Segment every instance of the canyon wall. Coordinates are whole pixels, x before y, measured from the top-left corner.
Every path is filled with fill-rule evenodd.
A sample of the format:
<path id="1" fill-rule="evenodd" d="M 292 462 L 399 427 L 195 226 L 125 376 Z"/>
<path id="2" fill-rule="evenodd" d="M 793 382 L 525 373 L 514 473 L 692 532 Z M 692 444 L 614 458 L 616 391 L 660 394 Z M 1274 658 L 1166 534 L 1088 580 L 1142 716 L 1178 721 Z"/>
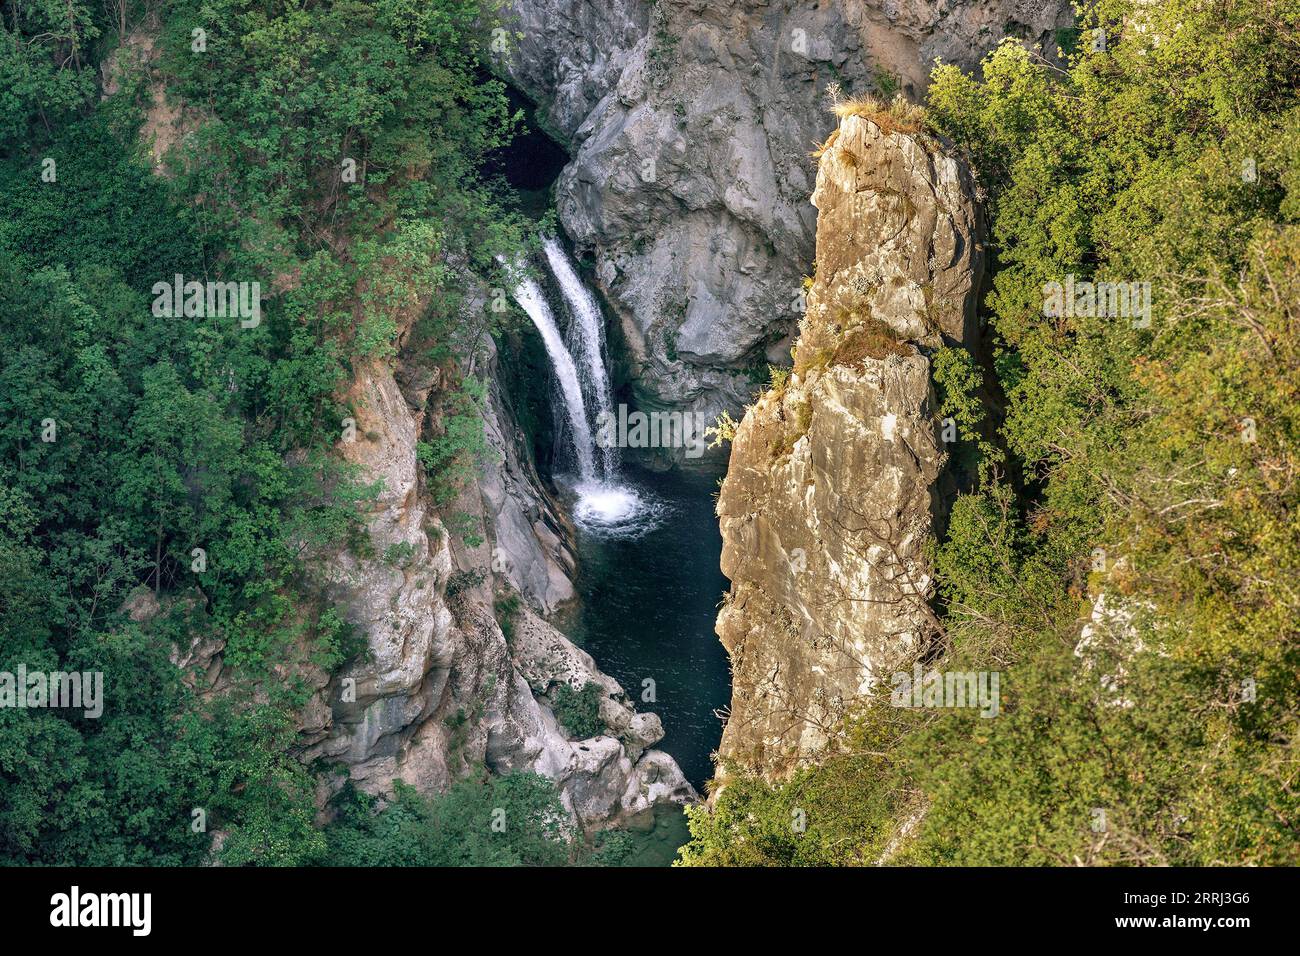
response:
<path id="1" fill-rule="evenodd" d="M 816 170 L 808 152 L 834 127 L 825 105 L 828 83 L 858 96 L 881 86 L 918 98 L 936 57 L 970 69 L 1006 35 L 1055 51 L 1052 32 L 1073 20 L 1066 0 L 510 0 L 518 38 L 500 65 L 504 73 L 539 104 L 539 118 L 573 156 L 556 185 L 560 221 L 580 251 L 593 255 L 600 289 L 619 316 L 638 403 L 646 410 L 669 408 L 701 412 L 709 421 L 746 404 L 767 362 L 786 364 L 798 316 L 801 279 L 812 269 L 816 220 L 807 200 Z"/>
<path id="2" fill-rule="evenodd" d="M 391 795 L 394 779 L 435 794 L 478 765 L 497 773 L 530 770 L 556 781 L 564 805 L 582 825 L 610 826 L 662 802 L 686 803 L 698 797 L 670 755 L 650 748 L 664 736 L 658 716 L 638 712 L 617 682 L 600 671 L 593 659 L 540 617 L 574 599 L 571 531 L 536 472 L 529 446 L 506 397 L 491 337 L 457 343 L 457 360 L 431 366 L 407 340 L 424 304 L 396 311 L 398 356 L 360 362 L 343 400 L 355 420 L 336 447 L 339 456 L 356 467 L 356 479 L 379 490 L 365 505 L 360 540 L 311 556 L 308 587 L 320 589 L 319 608 L 334 608 L 365 641 L 366 652 L 335 675 L 314 664 L 312 646 L 289 647 L 275 669 L 279 681 L 304 685 L 308 700 L 298 711 L 301 758 L 338 769 L 319 778 L 318 803 L 321 810 L 346 779 L 370 794 Z M 434 505 L 416 447 L 441 427 L 438 396 L 453 385 L 447 378 L 472 367 L 488 384 L 482 407 L 487 452 L 474 479 L 449 503 Z M 155 70 L 154 35 L 143 27 L 131 36 L 121 55 L 148 78 L 151 103 L 141 135 L 160 175 L 166 175 L 164 158 L 201 119 L 171 103 Z M 174 652 L 173 661 L 202 695 L 223 694 L 231 685 L 222 639 L 196 640 Z M 599 686 L 600 733 L 578 740 L 559 721 L 552 705 L 560 685 L 580 690 L 590 682 Z M 133 619 L 145 624 L 163 609 L 151 591 L 133 593 L 127 608 Z M 486 292 L 462 264 L 451 263 L 467 286 L 481 287 L 469 310 L 486 309 Z M 106 88 L 117 86 L 118 67 L 106 68 Z M 498 612 L 498 599 L 518 599 Z M 478 325 L 466 314 L 464 328 Z M 182 600 L 202 603 L 198 593 Z"/>
<path id="3" fill-rule="evenodd" d="M 456 513 L 482 537 L 467 543 L 431 504 L 416 459 L 416 440 L 436 426 L 428 397 L 442 375 L 437 368 L 375 362 L 359 371 L 349 397 L 357 415 L 357 441 L 340 445 L 340 454 L 359 466 L 365 480 L 383 482 L 365 522 L 370 546 L 363 556 L 354 548 L 338 551 L 322 564 L 331 599 L 367 637 L 369 655 L 337 676 L 320 694 L 330 709 L 305 757 L 344 762 L 353 781 L 365 791 L 387 793 L 398 778 L 425 792 L 440 792 L 457 776 L 478 763 L 497 773 L 528 769 L 557 781 L 565 804 L 584 825 L 610 823 L 666 800 L 684 802 L 696 796 L 671 757 L 650 747 L 664 735 L 656 715 L 637 713 L 618 682 L 600 672 L 593 660 L 535 613 L 572 597 L 573 562 L 562 521 L 537 476 L 499 386 L 489 340 L 487 360 L 490 382 L 485 425 L 489 448 L 482 481 L 468 487 L 443 513 Z M 589 681 L 600 686 L 601 734 L 576 741 L 558 721 L 550 702 L 561 683 L 579 691 Z M 499 617 L 493 603 L 513 589 L 525 599 Z"/>
<path id="4" fill-rule="evenodd" d="M 818 210 L 816 269 L 788 380 L 779 381 L 748 410 L 736 431 L 717 509 L 724 538 L 722 569 L 732 583 L 716 628 L 732 659 L 733 699 L 720 750 L 721 757 L 778 779 L 831 741 L 848 707 L 932 635 L 936 621 L 928 602 L 932 583 L 924 552 L 934 521 L 950 503 L 943 476 L 947 457 L 936 417 L 928 354 L 941 345 L 975 345 L 975 302 L 983 263 L 972 179 L 962 164 L 925 135 L 894 130 L 895 117 L 865 112 L 844 118 L 821 159 L 813 202 Z"/>
<path id="5" fill-rule="evenodd" d="M 600 671 L 594 660 L 539 616 L 552 602 L 571 599 L 573 562 L 564 524 L 533 469 L 503 395 L 489 348 L 485 430 L 489 448 L 482 479 L 442 509 L 434 507 L 417 460 L 416 441 L 437 427 L 430 398 L 442 386 L 443 368 L 375 360 L 359 366 L 346 398 L 355 415 L 356 438 L 338 444 L 339 455 L 357 467 L 360 481 L 379 485 L 363 516 L 363 540 L 312 557 L 312 578 L 326 601 L 365 639 L 366 652 L 335 675 L 312 663 L 311 646 L 290 648 L 277 670 L 284 681 L 302 680 L 310 694 L 299 712 L 301 759 L 344 770 L 319 777 L 318 803 L 323 811 L 329 798 L 348 779 L 365 792 L 389 796 L 397 779 L 424 793 L 438 793 L 477 765 L 496 773 L 531 770 L 557 782 L 562 803 L 583 826 L 613 825 L 663 802 L 687 803 L 698 797 L 670 755 L 651 748 L 664 734 L 654 713 L 639 713 L 617 682 Z M 230 687 L 221 641 L 196 641 L 172 657 L 202 694 L 221 694 Z M 579 740 L 563 726 L 552 705 L 560 686 L 580 690 L 589 682 L 598 685 L 601 730 Z M 129 605 L 133 619 L 146 622 L 161 610 L 147 588 Z M 498 599 L 514 593 L 523 599 L 501 611 Z M 445 519 L 456 514 L 455 532 Z"/>

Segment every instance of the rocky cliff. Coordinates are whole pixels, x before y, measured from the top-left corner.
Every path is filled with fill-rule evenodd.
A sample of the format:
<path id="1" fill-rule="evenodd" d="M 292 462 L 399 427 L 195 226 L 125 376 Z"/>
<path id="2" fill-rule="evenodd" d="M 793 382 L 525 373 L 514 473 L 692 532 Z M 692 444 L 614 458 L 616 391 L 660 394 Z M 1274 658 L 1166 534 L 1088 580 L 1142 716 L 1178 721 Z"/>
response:
<path id="1" fill-rule="evenodd" d="M 935 57 L 970 68 L 1004 36 L 1016 36 L 1054 52 L 1052 30 L 1072 22 L 1068 0 L 511 0 L 519 37 L 501 68 L 540 105 L 542 119 L 574 157 L 556 184 L 560 220 L 579 248 L 594 255 L 600 288 L 620 317 L 638 400 L 647 409 L 669 407 L 702 412 L 710 422 L 723 408 L 735 411 L 750 399 L 754 370 L 785 361 L 799 311 L 800 278 L 812 268 L 815 221 L 807 202 L 815 170 L 808 151 L 833 128 L 824 107 L 828 83 L 858 95 L 884 86 L 919 96 Z"/>
<path id="2" fill-rule="evenodd" d="M 416 441 L 425 429 L 436 427 L 430 397 L 442 374 L 401 362 L 371 364 L 358 371 L 349 399 L 356 412 L 356 441 L 341 443 L 339 452 L 382 488 L 366 517 L 367 549 L 343 549 L 322 562 L 331 600 L 366 637 L 369 654 L 330 682 L 318 696 L 329 708 L 305 757 L 342 762 L 359 788 L 385 794 L 398 778 L 425 792 L 441 791 L 459 774 L 480 763 L 494 771 L 531 770 L 557 781 L 565 804 L 583 824 L 606 824 L 668 800 L 692 800 L 693 790 L 669 755 L 649 749 L 664 733 L 656 715 L 637 713 L 619 684 L 599 671 L 593 660 L 535 613 L 573 595 L 568 576 L 573 567 L 563 526 L 529 461 L 493 373 L 486 409 L 489 457 L 482 482 L 467 488 L 451 508 L 482 532 L 482 542 L 470 546 L 450 530 L 430 501 L 416 459 Z M 591 681 L 599 686 L 602 733 L 585 740 L 573 740 L 552 711 L 551 700 L 561 683 L 578 690 Z M 497 620 L 495 598 L 517 590 L 526 599 Z"/>
<path id="3" fill-rule="evenodd" d="M 310 694 L 298 713 L 302 758 L 347 770 L 320 778 L 320 807 L 347 777 L 365 792 L 387 795 L 399 779 L 426 793 L 437 792 L 476 765 L 498 773 L 527 769 L 557 781 L 562 801 L 582 825 L 610 825 L 662 802 L 687 802 L 698 797 L 671 756 L 651 748 L 664 734 L 657 715 L 637 712 L 619 684 L 540 616 L 573 599 L 574 562 L 566 523 L 539 478 L 501 382 L 491 337 L 458 344 L 458 359 L 432 367 L 406 346 L 422 303 L 392 316 L 399 330 L 397 358 L 361 362 L 343 399 L 354 415 L 336 451 L 356 468 L 356 479 L 379 489 L 363 516 L 361 540 L 313 557 L 312 577 L 323 597 L 365 641 L 367 651 L 341 673 L 330 675 L 312 661 L 311 647 L 292 647 L 277 668 L 281 679 L 301 681 Z M 439 395 L 467 368 L 476 368 L 488 385 L 482 409 L 487 452 L 476 477 L 443 509 L 434 505 L 417 457 L 417 443 L 439 429 Z M 151 103 L 141 135 L 160 175 L 166 175 L 164 158 L 202 118 L 170 104 L 155 69 L 154 24 L 131 35 L 121 56 L 146 75 Z M 204 694 L 221 694 L 231 686 L 219 638 L 177 648 L 172 660 Z M 561 684 L 578 691 L 591 682 L 599 687 L 600 734 L 576 740 L 558 720 L 551 704 Z M 133 595 L 127 609 L 137 622 L 157 617 L 161 605 L 147 589 Z M 119 70 L 106 67 L 106 88 L 116 87 Z M 498 621 L 497 602 L 504 596 L 509 611 Z M 458 522 L 454 533 L 445 519 L 453 514 Z"/>
<path id="4" fill-rule="evenodd" d="M 718 507 L 724 541 L 722 568 L 732 584 L 716 628 L 732 659 L 733 697 L 720 755 L 777 778 L 827 743 L 849 704 L 931 634 L 930 575 L 923 550 L 935 518 L 948 504 L 942 480 L 946 457 L 936 416 L 928 353 L 943 343 L 974 345 L 974 309 L 982 261 L 972 180 L 963 165 L 893 112 L 844 103 L 843 118 L 820 159 L 813 203 L 818 211 L 816 269 L 788 380 L 778 381 L 747 412 L 736 431 Z"/>
<path id="5" fill-rule="evenodd" d="M 347 778 L 365 792 L 388 795 L 398 779 L 428 794 L 444 790 L 456 777 L 479 765 L 498 773 L 527 769 L 557 781 L 562 802 L 583 826 L 609 826 L 664 802 L 688 802 L 698 797 L 671 756 L 651 748 L 664 734 L 657 715 L 638 712 L 617 682 L 600 671 L 594 660 L 538 615 L 552 602 L 572 597 L 572 562 L 563 525 L 518 439 L 492 363 L 485 426 L 490 450 L 482 478 L 445 509 L 483 536 L 473 547 L 451 530 L 431 500 L 417 461 L 416 440 L 436 425 L 433 402 L 444 372 L 402 362 L 371 361 L 358 369 L 347 398 L 355 416 L 355 439 L 341 441 L 338 453 L 358 468 L 358 478 L 379 488 L 363 519 L 363 540 L 315 557 L 313 578 L 323 586 L 325 601 L 365 638 L 366 653 L 334 676 L 312 663 L 309 647 L 292 648 L 279 668 L 285 677 L 303 681 L 311 693 L 299 712 L 301 757 L 347 771 L 320 777 L 320 807 Z M 580 690 L 590 682 L 598 686 L 600 733 L 578 740 L 563 725 L 552 708 L 559 686 Z M 172 658 L 204 693 L 223 693 L 229 686 L 221 641 L 198 641 Z M 137 622 L 154 617 L 161 608 L 148 589 L 134 596 L 129 611 Z M 523 600 L 497 603 L 516 594 Z"/>

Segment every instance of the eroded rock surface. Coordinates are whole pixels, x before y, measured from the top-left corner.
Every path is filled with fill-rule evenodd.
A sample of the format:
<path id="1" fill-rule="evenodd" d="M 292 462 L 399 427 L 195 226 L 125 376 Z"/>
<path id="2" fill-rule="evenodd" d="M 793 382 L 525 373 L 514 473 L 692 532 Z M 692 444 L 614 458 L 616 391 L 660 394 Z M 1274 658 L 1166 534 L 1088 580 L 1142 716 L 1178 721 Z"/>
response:
<path id="1" fill-rule="evenodd" d="M 922 552 L 936 514 L 948 505 L 939 489 L 946 458 L 940 437 L 927 353 L 945 342 L 974 344 L 974 304 L 982 263 L 972 181 L 963 166 L 933 142 L 901 132 L 887 132 L 867 117 L 845 118 L 820 163 L 814 202 L 819 211 L 816 273 L 790 379 L 767 392 L 744 416 L 732 445 L 730 468 L 718 504 L 724 543 L 721 566 L 733 585 L 716 628 L 733 661 L 733 699 L 720 753 L 776 778 L 827 744 L 849 704 L 868 690 L 872 680 L 924 640 L 935 619 L 927 603 L 931 576 Z"/>
<path id="2" fill-rule="evenodd" d="M 359 370 L 349 397 L 356 412 L 357 441 L 339 445 L 342 454 L 360 467 L 364 479 L 383 482 L 366 521 L 371 547 L 365 556 L 352 549 L 340 551 L 322 565 L 331 600 L 367 638 L 369 657 L 341 673 L 319 696 L 329 701 L 330 717 L 305 756 L 346 763 L 352 782 L 367 792 L 387 794 L 397 778 L 424 792 L 439 792 L 472 766 L 483 765 L 495 772 L 531 770 L 557 781 L 564 804 L 583 825 L 606 825 L 665 801 L 688 802 L 697 796 L 669 755 L 648 749 L 664 735 L 657 716 L 637 713 L 617 682 L 600 672 L 593 660 L 530 609 L 547 610 L 572 596 L 572 562 L 562 525 L 520 444 L 495 380 L 489 391 L 486 425 L 490 456 L 481 483 L 467 488 L 450 508 L 484 532 L 481 542 L 467 545 L 430 504 L 419 473 L 415 445 L 437 375 L 398 366 L 401 387 L 387 363 L 374 363 Z M 602 688 L 600 715 L 605 732 L 586 740 L 573 740 L 552 711 L 550 699 L 560 682 L 578 690 L 590 681 Z M 494 613 L 494 599 L 515 590 L 523 597 L 505 630 Z"/>

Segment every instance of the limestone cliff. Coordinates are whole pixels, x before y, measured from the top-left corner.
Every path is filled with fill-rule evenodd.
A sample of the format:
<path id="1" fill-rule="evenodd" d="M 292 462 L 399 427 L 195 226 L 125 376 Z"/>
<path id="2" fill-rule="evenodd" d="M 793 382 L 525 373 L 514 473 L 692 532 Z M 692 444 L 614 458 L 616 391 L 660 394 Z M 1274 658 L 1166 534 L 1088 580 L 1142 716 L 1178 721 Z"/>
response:
<path id="1" fill-rule="evenodd" d="M 1016 36 L 1053 54 L 1052 30 L 1072 22 L 1067 0 L 528 0 L 510 0 L 520 38 L 501 68 L 540 105 L 543 120 L 573 155 L 556 186 L 559 218 L 579 249 L 594 254 L 600 287 L 620 317 L 639 401 L 644 407 L 700 410 L 711 421 L 723 408 L 736 412 L 750 397 L 754 369 L 785 360 L 798 316 L 798 290 L 813 258 L 815 221 L 807 202 L 815 171 L 808 152 L 834 125 L 824 109 L 828 83 L 859 95 L 893 83 L 914 99 L 922 93 L 935 57 L 969 69 L 1004 36 Z"/>
<path id="2" fill-rule="evenodd" d="M 718 503 L 724 542 L 722 566 L 732 585 L 716 628 L 733 661 L 733 702 L 719 753 L 776 778 L 825 745 L 848 705 L 892 664 L 928 637 L 935 619 L 927 603 L 931 581 L 923 550 L 935 517 L 947 505 L 941 482 L 946 458 L 935 416 L 928 352 L 945 342 L 973 345 L 975 300 L 982 263 L 972 181 L 964 166 L 925 136 L 896 129 L 896 118 L 862 109 L 844 119 L 821 157 L 813 201 L 818 211 L 816 269 L 788 381 L 778 382 L 747 411 L 734 436 L 729 469 Z"/>

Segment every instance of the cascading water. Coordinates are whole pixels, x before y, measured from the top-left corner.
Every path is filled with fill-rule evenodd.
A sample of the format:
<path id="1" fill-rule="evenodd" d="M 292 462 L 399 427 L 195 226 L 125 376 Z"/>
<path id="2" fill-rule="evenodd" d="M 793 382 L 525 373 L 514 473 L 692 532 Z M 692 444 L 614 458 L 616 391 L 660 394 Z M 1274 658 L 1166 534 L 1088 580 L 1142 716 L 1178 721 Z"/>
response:
<path id="1" fill-rule="evenodd" d="M 566 352 L 582 387 L 583 420 L 596 424 L 608 401 L 618 410 L 620 391 L 612 390 L 618 348 L 600 318 L 604 305 L 594 285 L 584 287 L 582 264 L 560 233 L 549 256 L 544 233 L 530 262 L 502 260 L 503 271 L 493 280 L 519 300 L 530 348 L 504 368 L 531 369 L 541 381 L 517 384 L 513 393 L 526 420 L 539 412 L 555 418 L 553 463 L 549 474 L 558 504 L 572 517 L 572 546 L 580 571 L 572 581 L 579 598 L 556 623 L 648 709 L 659 714 L 666 736 L 654 746 L 672 755 L 701 792 L 714 771 L 711 755 L 719 745 L 721 729 L 716 715 L 730 703 L 728 655 L 714 633 L 717 599 L 728 584 L 720 572 L 721 537 L 713 510 L 714 472 L 647 469 L 622 440 L 605 452 L 605 435 L 595 428 L 594 466 L 585 481 L 576 445 L 581 439 L 563 383 Z M 570 157 L 539 133 L 535 139 L 554 148 L 553 162 L 517 137 L 501 158 L 503 170 L 539 219 L 553 201 L 552 183 Z M 661 806 L 651 830 L 635 836 L 637 865 L 667 865 L 688 837 L 684 816 Z M 549 307 L 550 323 L 567 349 L 556 349 L 542 306 Z M 645 678 L 652 676 L 661 693 L 649 704 Z M 541 350 L 527 323 L 543 335 Z M 568 283 L 565 261 L 579 281 Z M 536 280 L 531 288 L 521 284 L 525 274 Z M 603 339 L 608 352 L 588 346 Z M 626 442 L 640 439 L 629 430 Z"/>
<path id="2" fill-rule="evenodd" d="M 663 745 L 698 787 L 713 774 L 711 755 L 719 740 L 717 709 L 729 704 L 729 663 L 713 632 L 717 597 L 727 584 L 720 572 L 721 539 L 713 511 L 713 476 L 676 473 L 646 475 L 632 458 L 619 470 L 619 443 L 602 440 L 613 431 L 607 428 L 597 441 L 603 481 L 578 483 L 572 512 L 579 532 L 576 541 L 583 572 L 576 582 L 583 610 L 572 631 L 597 660 L 628 687 L 642 686 L 647 673 L 674 690 L 654 703 L 666 730 Z M 543 242 L 544 262 L 556 281 L 543 284 L 555 299 L 555 313 L 569 320 L 564 336 L 582 381 L 587 410 L 597 417 L 614 412 L 605 356 L 603 316 L 594 294 L 583 284 L 564 247 L 553 237 Z"/>
<path id="3" fill-rule="evenodd" d="M 539 286 L 533 279 L 525 277 L 517 281 L 514 291 L 515 299 L 529 316 L 542 338 L 544 346 L 559 383 L 559 389 L 571 430 L 580 483 L 585 484 L 593 482 L 597 479 L 594 452 L 595 444 L 590 422 L 587 415 L 577 370 L 572 358 L 566 349 L 550 308 Z"/>
<path id="4" fill-rule="evenodd" d="M 583 284 L 563 247 L 555 236 L 544 239 L 543 247 L 550 269 L 556 280 L 571 317 L 571 341 L 580 356 L 579 369 L 583 374 L 584 393 L 596 416 L 597 424 L 614 421 L 611 387 L 605 361 L 603 316 L 593 295 Z M 612 480 L 618 473 L 618 448 L 611 442 L 599 443 L 606 481 Z"/>
<path id="5" fill-rule="evenodd" d="M 514 296 L 540 333 L 559 386 L 558 390 L 572 436 L 578 471 L 574 488 L 577 498 L 572 511 L 579 526 L 604 535 L 636 537 L 657 525 L 661 508 L 652 498 L 618 481 L 618 451 L 615 443 L 601 442 L 602 474 L 597 471 L 593 423 L 584 398 L 583 378 L 597 411 L 612 416 L 612 401 L 603 348 L 603 319 L 595 299 L 584 286 L 556 238 L 544 239 L 547 261 L 572 315 L 573 339 L 582 357 L 583 377 L 563 339 L 550 306 L 540 286 L 516 267 Z"/>

